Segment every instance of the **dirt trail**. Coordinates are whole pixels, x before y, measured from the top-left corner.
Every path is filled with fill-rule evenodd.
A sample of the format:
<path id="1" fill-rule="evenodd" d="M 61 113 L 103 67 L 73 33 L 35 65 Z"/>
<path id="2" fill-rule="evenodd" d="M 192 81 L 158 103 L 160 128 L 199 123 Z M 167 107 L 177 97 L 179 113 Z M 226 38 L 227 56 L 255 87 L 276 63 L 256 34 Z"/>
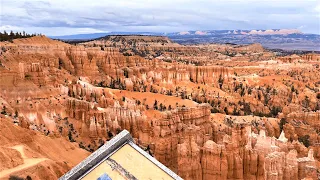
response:
<path id="1" fill-rule="evenodd" d="M 25 155 L 24 150 L 24 146 L 22 145 L 17 145 L 10 148 L 13 149 L 14 149 L 18 151 L 21 155 L 23 159 L 27 159 L 28 157 Z"/>
<path id="2" fill-rule="evenodd" d="M 10 175 L 16 172 L 26 169 L 46 160 L 49 160 L 46 158 L 29 158 L 25 155 L 24 150 L 24 146 L 22 145 L 17 145 L 10 148 L 17 150 L 21 155 L 24 161 L 24 163 L 23 164 L 10 169 L 5 169 L 7 170 L 0 171 L 0 179 L 8 178 Z"/>

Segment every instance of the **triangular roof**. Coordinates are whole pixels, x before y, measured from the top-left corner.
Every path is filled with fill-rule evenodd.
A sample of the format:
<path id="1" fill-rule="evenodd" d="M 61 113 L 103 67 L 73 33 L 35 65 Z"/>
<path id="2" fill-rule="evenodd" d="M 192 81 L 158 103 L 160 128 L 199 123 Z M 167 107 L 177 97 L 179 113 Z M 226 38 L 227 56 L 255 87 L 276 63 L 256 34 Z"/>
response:
<path id="1" fill-rule="evenodd" d="M 127 130 L 124 130 L 109 141 L 68 172 L 59 179 L 62 180 L 89 179 L 112 179 L 112 177 L 115 179 L 119 179 L 119 176 L 122 179 L 160 179 L 182 179 L 172 171 L 162 164 L 139 147 L 134 143 L 132 138 L 130 134 Z"/>

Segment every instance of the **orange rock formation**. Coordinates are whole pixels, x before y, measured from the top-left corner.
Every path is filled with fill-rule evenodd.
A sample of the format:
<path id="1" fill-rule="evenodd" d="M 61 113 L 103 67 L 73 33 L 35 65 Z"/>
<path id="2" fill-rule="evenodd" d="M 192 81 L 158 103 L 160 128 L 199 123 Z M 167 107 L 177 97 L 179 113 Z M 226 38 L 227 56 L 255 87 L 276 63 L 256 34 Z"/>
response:
<path id="1" fill-rule="evenodd" d="M 231 45 L 204 45 L 182 46 L 165 37 L 137 36 L 114 36 L 75 45 L 68 44 L 41 36 L 29 38 L 0 43 L 0 100 L 1 106 L 0 141 L 0 172 L 21 176 L 30 176 L 36 179 L 56 179 L 112 137 L 123 129 L 127 129 L 135 139 L 136 143 L 165 165 L 185 179 L 301 179 L 306 178 L 317 179 L 319 175 L 319 165 L 320 151 L 319 144 L 320 76 L 318 54 L 294 55 L 287 57 L 281 57 L 257 44 L 245 46 Z"/>

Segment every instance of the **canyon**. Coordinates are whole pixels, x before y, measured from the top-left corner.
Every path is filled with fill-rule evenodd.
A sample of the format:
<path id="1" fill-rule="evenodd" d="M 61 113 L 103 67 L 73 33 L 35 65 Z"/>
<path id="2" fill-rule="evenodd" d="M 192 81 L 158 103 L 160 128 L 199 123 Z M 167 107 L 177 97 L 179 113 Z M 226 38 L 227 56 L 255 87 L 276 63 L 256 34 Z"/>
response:
<path id="1" fill-rule="evenodd" d="M 134 137 L 135 143 L 184 179 L 240 179 L 291 179 L 318 179 L 320 175 L 320 54 L 313 53 L 282 55 L 276 52 L 264 49 L 260 44 L 241 45 L 225 44 L 211 44 L 181 45 L 164 36 L 126 36 L 112 35 L 85 42 L 67 43 L 42 36 L 37 36 L 0 42 L 0 179 L 11 176 L 28 177 L 35 179 L 57 179 L 125 128 Z"/>

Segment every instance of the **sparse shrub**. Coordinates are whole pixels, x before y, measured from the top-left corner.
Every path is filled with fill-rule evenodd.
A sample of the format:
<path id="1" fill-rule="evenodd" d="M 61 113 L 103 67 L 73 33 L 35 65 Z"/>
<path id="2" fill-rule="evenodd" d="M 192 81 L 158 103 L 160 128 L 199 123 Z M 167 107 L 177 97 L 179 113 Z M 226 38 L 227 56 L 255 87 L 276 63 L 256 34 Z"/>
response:
<path id="1" fill-rule="evenodd" d="M 238 112 L 236 107 L 234 107 L 233 112 L 232 114 L 236 116 L 239 116 L 240 115 L 239 110 Z"/>
<path id="2" fill-rule="evenodd" d="M 99 143 L 98 141 L 99 145 L 99 147 L 98 148 L 102 147 L 104 144 L 105 143 L 103 139 L 99 139 Z"/>
<path id="3" fill-rule="evenodd" d="M 250 103 L 248 103 L 244 102 L 243 104 L 243 108 L 241 109 L 244 113 L 246 115 L 250 115 L 252 112 L 250 107 Z"/>
<path id="4" fill-rule="evenodd" d="M 63 63 L 63 61 L 60 57 L 59 60 L 59 64 L 58 69 L 62 69 Z"/>
<path id="5" fill-rule="evenodd" d="M 110 131 L 107 132 L 109 138 L 112 138 L 113 136 L 112 132 Z"/>
<path id="6" fill-rule="evenodd" d="M 307 146 L 307 149 L 310 145 L 310 139 L 309 141 L 310 136 L 308 135 L 306 135 L 298 138 L 299 142 L 303 143 L 306 148 Z"/>
<path id="7" fill-rule="evenodd" d="M 122 70 L 124 71 L 124 75 L 127 79 L 129 77 L 129 73 L 127 69 Z"/>
<path id="8" fill-rule="evenodd" d="M 69 141 L 72 142 L 76 142 L 73 138 L 72 133 L 69 129 L 68 135 Z"/>
<path id="9" fill-rule="evenodd" d="M 287 122 L 285 118 L 281 118 L 280 123 L 279 121 L 280 132 L 282 132 L 283 128 L 283 127 Z"/>
<path id="10" fill-rule="evenodd" d="M 220 89 L 222 89 L 223 84 L 224 80 L 222 77 L 222 75 L 220 74 L 218 82 L 219 84 Z"/>
<path id="11" fill-rule="evenodd" d="M 9 180 L 23 180 L 25 179 L 17 176 L 12 175 L 12 176 L 9 177 Z"/>
<path id="12" fill-rule="evenodd" d="M 220 110 L 214 107 L 214 108 L 211 109 L 211 113 L 220 113 Z"/>
<path id="13" fill-rule="evenodd" d="M 308 96 L 305 96 L 305 98 L 302 102 L 302 106 L 306 108 L 308 108 L 310 104 L 310 100 Z"/>
<path id="14" fill-rule="evenodd" d="M 158 105 L 156 104 L 158 104 L 157 100 L 155 100 L 154 105 L 154 110 L 158 110 Z"/>
<path id="15" fill-rule="evenodd" d="M 30 80 L 31 79 L 31 75 L 30 74 L 26 74 L 25 77 L 25 79 Z"/>
<path id="16" fill-rule="evenodd" d="M 252 88 L 248 88 L 248 93 L 250 96 L 252 92 Z"/>
<path id="17" fill-rule="evenodd" d="M 16 110 L 15 109 L 15 113 L 14 117 L 17 118 L 19 117 L 18 111 Z"/>
<path id="18" fill-rule="evenodd" d="M 276 106 L 278 107 L 273 106 L 270 111 L 270 116 L 275 117 L 277 116 L 279 112 L 283 112 L 282 111 L 281 107 Z"/>
<path id="19" fill-rule="evenodd" d="M 86 150 L 86 148 L 83 144 L 83 142 L 80 142 L 79 145 L 79 147 Z"/>
<path id="20" fill-rule="evenodd" d="M 241 97 L 243 97 L 245 94 L 245 89 L 243 87 L 240 92 Z"/>
<path id="21" fill-rule="evenodd" d="M 6 115 L 7 114 L 6 110 L 6 106 L 3 106 L 1 113 L 1 114 Z"/>
<path id="22" fill-rule="evenodd" d="M 226 114 L 227 116 L 229 113 L 227 107 L 226 108 L 225 106 L 224 111 Z"/>

